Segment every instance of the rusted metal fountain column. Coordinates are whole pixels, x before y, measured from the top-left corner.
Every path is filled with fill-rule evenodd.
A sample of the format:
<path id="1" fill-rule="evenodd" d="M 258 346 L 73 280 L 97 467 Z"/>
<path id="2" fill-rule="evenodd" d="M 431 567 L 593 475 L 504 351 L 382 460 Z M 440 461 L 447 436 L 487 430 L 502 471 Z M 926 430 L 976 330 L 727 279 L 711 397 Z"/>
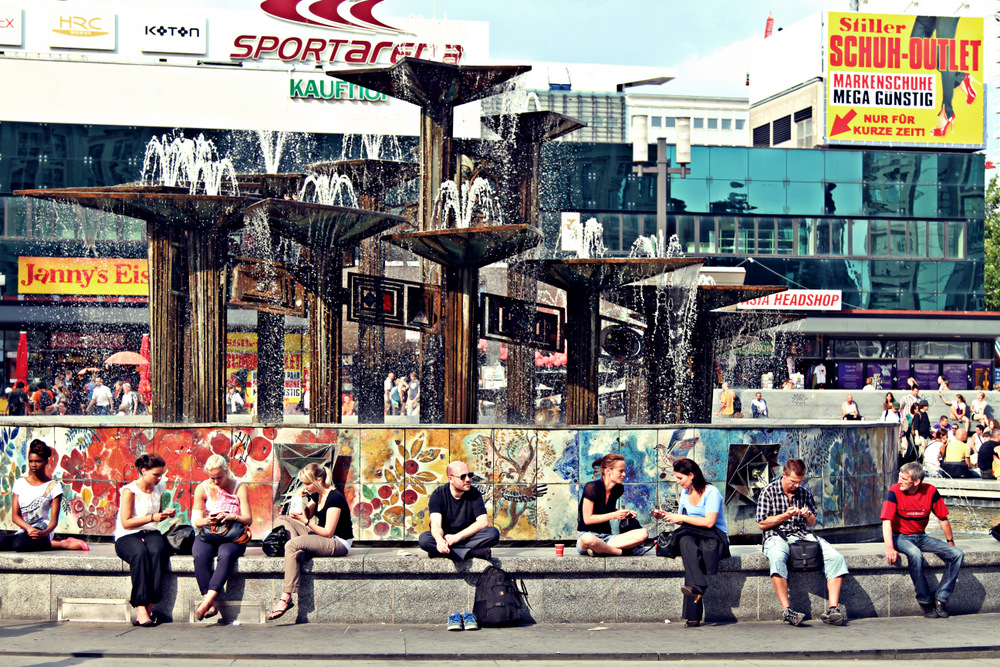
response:
<path id="1" fill-rule="evenodd" d="M 226 239 L 213 229 L 187 229 L 189 313 L 189 350 L 184 365 L 189 379 L 185 401 L 187 419 L 198 423 L 225 422 L 225 370 L 227 303 L 225 261 Z"/>
<path id="2" fill-rule="evenodd" d="M 506 219 L 525 223 L 540 230 L 539 205 L 539 188 L 541 173 L 543 144 L 585 126 L 581 121 L 555 112 L 539 111 L 486 117 L 482 121 L 501 137 L 501 146 L 510 143 L 509 163 L 496 171 L 502 176 L 505 195 L 502 205 Z M 511 424 L 529 424 L 534 422 L 534 381 L 535 375 L 534 348 L 523 345 L 510 345 L 508 349 L 506 386 L 507 422 Z M 509 270 L 507 274 L 507 293 L 509 297 L 532 303 L 537 301 L 537 278 L 525 272 Z"/>
<path id="3" fill-rule="evenodd" d="M 566 421 L 567 425 L 594 425 L 598 423 L 598 395 L 599 383 L 598 374 L 599 366 L 601 319 L 599 306 L 600 293 L 597 289 L 581 288 L 567 290 L 567 324 L 566 328 L 567 366 Z"/>
<path id="4" fill-rule="evenodd" d="M 339 394 L 341 371 L 341 352 L 342 346 L 340 289 L 341 281 L 341 263 L 338 257 L 320 259 L 315 265 L 317 276 L 314 293 L 309 297 L 310 317 L 310 410 L 309 415 L 311 423 L 340 423 Z"/>
<path id="5" fill-rule="evenodd" d="M 150 410 L 154 422 L 177 423 L 183 420 L 184 372 L 186 356 L 184 350 L 184 331 L 185 311 L 182 297 L 175 280 L 186 272 L 182 248 L 183 240 L 183 231 L 170 224 L 152 220 L 147 223 L 149 279 L 150 351 L 151 359 L 155 360 L 151 377 L 152 400 Z"/>

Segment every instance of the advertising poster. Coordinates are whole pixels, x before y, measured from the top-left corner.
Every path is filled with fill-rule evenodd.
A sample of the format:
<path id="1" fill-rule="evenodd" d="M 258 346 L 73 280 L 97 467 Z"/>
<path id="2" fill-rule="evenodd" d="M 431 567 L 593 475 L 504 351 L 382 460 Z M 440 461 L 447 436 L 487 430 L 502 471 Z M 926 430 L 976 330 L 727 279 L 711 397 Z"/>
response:
<path id="1" fill-rule="evenodd" d="M 864 386 L 863 362 L 838 362 L 838 388 L 855 390 L 860 389 Z"/>
<path id="2" fill-rule="evenodd" d="M 952 390 L 964 390 L 968 389 L 968 363 L 944 363 L 942 366 L 942 374 L 949 383 Z"/>
<path id="3" fill-rule="evenodd" d="M 938 384 L 937 379 L 939 375 L 939 363 L 913 363 L 912 365 L 914 378 L 920 387 L 922 391 L 936 391 Z"/>
<path id="4" fill-rule="evenodd" d="M 829 12 L 827 27 L 827 78 L 826 135 L 830 144 L 847 143 L 983 148 L 984 143 L 984 66 L 983 19 L 978 17 L 947 17 Z"/>

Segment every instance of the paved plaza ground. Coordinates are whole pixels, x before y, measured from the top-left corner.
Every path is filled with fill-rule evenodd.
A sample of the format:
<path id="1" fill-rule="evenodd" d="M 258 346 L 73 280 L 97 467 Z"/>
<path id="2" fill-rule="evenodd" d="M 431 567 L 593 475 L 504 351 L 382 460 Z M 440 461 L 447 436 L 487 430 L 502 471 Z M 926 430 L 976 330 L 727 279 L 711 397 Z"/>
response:
<path id="1" fill-rule="evenodd" d="M 796 628 L 775 621 L 713 624 L 690 630 L 677 623 L 641 624 L 556 624 L 450 633 L 442 625 L 346 625 L 326 624 L 222 626 L 175 623 L 149 629 L 137 628 L 125 624 L 0 621 L 0 658 L 4 666 L 94 664 L 93 660 L 112 660 L 108 664 L 134 664 L 136 660 L 152 659 L 167 664 L 197 660 L 199 665 L 230 664 L 234 661 L 262 664 L 343 661 L 373 664 L 389 661 L 420 661 L 496 665 L 509 661 L 580 662 L 690 660 L 749 665 L 762 661 L 841 660 L 928 660 L 962 659 L 964 666 L 981 659 L 1000 665 L 1000 614 L 977 614 L 932 620 L 916 617 L 859 619 L 839 628 L 813 621 Z"/>

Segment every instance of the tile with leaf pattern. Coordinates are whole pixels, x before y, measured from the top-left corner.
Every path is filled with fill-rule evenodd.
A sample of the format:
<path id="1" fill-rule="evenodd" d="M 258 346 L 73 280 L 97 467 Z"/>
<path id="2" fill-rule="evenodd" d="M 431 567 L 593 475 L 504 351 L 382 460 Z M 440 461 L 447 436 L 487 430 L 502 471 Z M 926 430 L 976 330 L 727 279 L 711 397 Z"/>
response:
<path id="1" fill-rule="evenodd" d="M 533 484 L 536 479 L 536 443 L 534 430 L 524 429 L 495 429 L 493 433 L 494 455 L 495 464 L 494 471 L 496 483 L 511 484 Z"/>

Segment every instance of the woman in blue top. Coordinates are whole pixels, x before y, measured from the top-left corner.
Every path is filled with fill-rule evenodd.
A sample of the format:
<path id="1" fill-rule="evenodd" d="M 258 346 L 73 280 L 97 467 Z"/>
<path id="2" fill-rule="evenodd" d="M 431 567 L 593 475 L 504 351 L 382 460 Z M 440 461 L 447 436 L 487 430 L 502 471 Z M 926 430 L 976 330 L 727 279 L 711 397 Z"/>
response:
<path id="1" fill-rule="evenodd" d="M 716 574 L 719 560 L 729 557 L 728 535 L 721 493 L 715 487 L 708 485 L 699 465 L 687 458 L 680 458 L 673 463 L 674 478 L 682 489 L 679 504 L 680 513 L 672 513 L 655 510 L 653 514 L 673 524 L 678 524 L 677 530 L 682 532 L 677 541 L 685 572 L 685 583 L 681 588 L 684 598 L 682 616 L 686 620 L 685 627 L 698 627 L 703 617 L 703 597 L 708 586 L 707 576 Z"/>

